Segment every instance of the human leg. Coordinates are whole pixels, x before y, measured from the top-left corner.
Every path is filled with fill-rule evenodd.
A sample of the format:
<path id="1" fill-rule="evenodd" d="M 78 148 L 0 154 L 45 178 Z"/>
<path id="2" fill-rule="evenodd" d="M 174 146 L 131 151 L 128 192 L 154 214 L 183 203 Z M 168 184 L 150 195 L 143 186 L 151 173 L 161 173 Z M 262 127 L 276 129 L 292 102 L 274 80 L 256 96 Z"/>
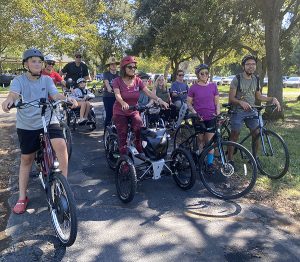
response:
<path id="1" fill-rule="evenodd" d="M 123 155 L 127 154 L 127 142 L 128 124 L 128 118 L 127 116 L 119 115 L 114 115 L 113 118 L 113 120 L 116 126 L 118 138 L 119 150 L 120 154 Z"/>
<path id="2" fill-rule="evenodd" d="M 135 145 L 138 152 L 140 153 L 142 152 L 141 135 L 141 129 L 143 125 L 141 118 L 139 114 L 139 112 L 134 112 L 131 116 L 132 122 L 131 127 L 135 135 Z"/>
<path id="3" fill-rule="evenodd" d="M 49 134 L 51 143 L 54 150 L 59 163 L 59 167 L 65 177 L 67 177 L 68 171 L 68 155 L 66 143 L 63 134 L 62 130 L 60 126 L 56 124 L 54 124 L 49 126 Z"/>

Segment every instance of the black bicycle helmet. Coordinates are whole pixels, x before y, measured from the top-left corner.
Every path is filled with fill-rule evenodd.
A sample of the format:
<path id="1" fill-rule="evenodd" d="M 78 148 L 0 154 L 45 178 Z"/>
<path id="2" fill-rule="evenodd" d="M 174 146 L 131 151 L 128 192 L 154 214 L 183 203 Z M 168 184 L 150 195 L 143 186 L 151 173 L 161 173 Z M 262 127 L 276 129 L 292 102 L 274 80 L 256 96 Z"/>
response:
<path id="1" fill-rule="evenodd" d="M 209 66 L 206 64 L 201 64 L 196 67 L 195 68 L 195 73 L 196 75 L 200 73 L 199 72 L 203 69 L 205 69 L 209 70 Z"/>
<path id="2" fill-rule="evenodd" d="M 248 59 L 249 61 L 250 59 L 255 61 L 256 63 L 257 61 L 257 57 L 253 56 L 255 55 L 249 54 L 245 56 L 244 56 L 241 63 L 243 67 Z"/>
<path id="3" fill-rule="evenodd" d="M 24 50 L 22 62 L 24 63 L 25 62 L 30 58 L 33 57 L 40 57 L 43 62 L 44 60 L 44 56 L 41 51 L 37 50 L 39 49 L 31 48 L 33 49 L 29 49 L 25 51 Z"/>

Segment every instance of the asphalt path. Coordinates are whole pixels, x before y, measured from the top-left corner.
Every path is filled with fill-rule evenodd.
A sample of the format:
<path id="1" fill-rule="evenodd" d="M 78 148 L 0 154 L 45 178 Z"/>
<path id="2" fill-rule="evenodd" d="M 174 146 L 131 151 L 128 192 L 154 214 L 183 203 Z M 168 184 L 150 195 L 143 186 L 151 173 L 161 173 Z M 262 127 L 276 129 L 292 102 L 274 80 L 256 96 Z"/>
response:
<path id="1" fill-rule="evenodd" d="M 188 191 L 183 191 L 178 188 L 171 177 L 164 177 L 158 181 L 148 180 L 139 184 L 134 200 L 128 204 L 121 203 L 117 196 L 114 181 L 114 173 L 109 169 L 105 159 L 102 140 L 103 130 L 101 123 L 101 114 L 103 106 L 100 97 L 94 104 L 98 121 L 97 129 L 91 132 L 82 129 L 73 132 L 73 154 L 70 162 L 68 179 L 73 191 L 77 205 L 78 223 L 78 238 L 72 247 L 66 248 L 60 245 L 51 226 L 50 218 L 42 188 L 36 178 L 31 178 L 28 194 L 30 201 L 26 214 L 20 215 L 10 214 L 6 230 L 6 234 L 10 237 L 11 241 L 8 247 L 0 253 L 0 261 L 161 261 L 300 261 L 300 227 L 298 222 L 287 216 L 276 212 L 270 207 L 245 204 L 241 200 L 233 201 L 222 201 L 211 196 L 202 186 L 199 177 L 194 188 Z M 12 208 L 18 198 L 17 189 L 17 165 L 10 182 L 12 192 L 9 203 Z"/>

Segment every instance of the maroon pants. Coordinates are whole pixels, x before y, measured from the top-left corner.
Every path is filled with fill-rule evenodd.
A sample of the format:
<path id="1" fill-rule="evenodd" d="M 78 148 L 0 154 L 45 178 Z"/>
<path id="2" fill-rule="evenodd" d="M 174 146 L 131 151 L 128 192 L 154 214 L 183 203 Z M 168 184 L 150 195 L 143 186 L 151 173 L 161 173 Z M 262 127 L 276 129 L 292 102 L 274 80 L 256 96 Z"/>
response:
<path id="1" fill-rule="evenodd" d="M 141 137 L 141 127 L 143 126 L 141 118 L 138 111 L 135 111 L 130 114 L 130 116 L 118 115 L 114 115 L 113 117 L 113 121 L 116 126 L 118 136 L 119 148 L 120 154 L 127 154 L 127 142 L 128 126 L 128 122 L 130 118 L 131 120 L 131 128 L 134 132 L 135 140 L 134 142 L 137 150 L 141 153 L 142 152 Z"/>

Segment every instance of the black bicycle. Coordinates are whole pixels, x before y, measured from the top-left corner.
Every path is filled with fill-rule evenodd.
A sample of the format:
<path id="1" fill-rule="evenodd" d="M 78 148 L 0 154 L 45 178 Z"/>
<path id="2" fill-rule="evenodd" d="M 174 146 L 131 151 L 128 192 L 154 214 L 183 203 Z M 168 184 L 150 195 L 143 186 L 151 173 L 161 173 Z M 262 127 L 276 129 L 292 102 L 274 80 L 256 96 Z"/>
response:
<path id="1" fill-rule="evenodd" d="M 37 107 L 41 108 L 41 120 L 43 124 L 44 133 L 40 135 L 40 148 L 36 154 L 35 161 L 39 174 L 39 178 L 46 194 L 46 197 L 51 217 L 51 221 L 55 231 L 61 243 L 66 246 L 70 246 L 75 242 L 77 235 L 77 221 L 76 206 L 73 194 L 69 184 L 66 178 L 59 169 L 59 164 L 51 144 L 47 124 L 45 118 L 45 113 L 47 108 L 53 111 L 56 104 L 62 102 L 60 101 L 54 103 L 46 102 L 46 99 L 42 99 L 29 102 L 20 102 L 15 106 L 19 109 L 24 109 L 30 107 Z"/>
<path id="2" fill-rule="evenodd" d="M 174 147 L 188 149 L 192 154 L 194 160 L 198 165 L 201 181 L 207 190 L 218 198 L 227 199 L 235 199 L 246 195 L 253 187 L 255 185 L 257 173 L 257 168 L 255 160 L 251 153 L 243 146 L 237 143 L 230 141 L 225 141 L 221 135 L 221 128 L 223 123 L 227 121 L 227 115 L 221 114 L 215 117 L 214 134 L 211 140 L 204 146 L 202 151 L 199 150 L 198 136 L 203 134 L 203 130 L 197 132 L 194 128 L 197 122 L 201 122 L 197 116 L 193 115 L 188 115 L 187 118 L 193 120 L 192 122 L 186 121 L 186 123 L 179 126 L 175 133 L 174 142 Z M 233 159 L 228 159 L 228 149 L 233 149 L 236 153 Z M 204 130 L 208 132 L 213 130 Z"/>
<path id="3" fill-rule="evenodd" d="M 253 106 L 253 110 L 257 110 L 257 116 L 251 116 L 246 119 L 258 119 L 258 127 L 254 130 L 250 131 L 238 144 L 244 144 L 249 138 L 251 139 L 253 134 L 257 133 L 251 144 L 252 153 L 256 161 L 258 169 L 262 174 L 267 176 L 272 179 L 278 179 L 284 176 L 288 171 L 290 162 L 290 158 L 288 148 L 283 138 L 279 135 L 273 131 L 266 128 L 262 116 L 262 110 L 267 108 L 276 109 L 276 105 L 263 105 L 259 106 Z M 222 126 L 222 135 L 224 139 L 229 139 L 230 135 L 230 122 L 226 123 L 228 124 Z M 230 115 L 235 113 L 231 110 L 231 104 L 223 104 L 223 107 L 227 108 L 229 116 Z"/>

